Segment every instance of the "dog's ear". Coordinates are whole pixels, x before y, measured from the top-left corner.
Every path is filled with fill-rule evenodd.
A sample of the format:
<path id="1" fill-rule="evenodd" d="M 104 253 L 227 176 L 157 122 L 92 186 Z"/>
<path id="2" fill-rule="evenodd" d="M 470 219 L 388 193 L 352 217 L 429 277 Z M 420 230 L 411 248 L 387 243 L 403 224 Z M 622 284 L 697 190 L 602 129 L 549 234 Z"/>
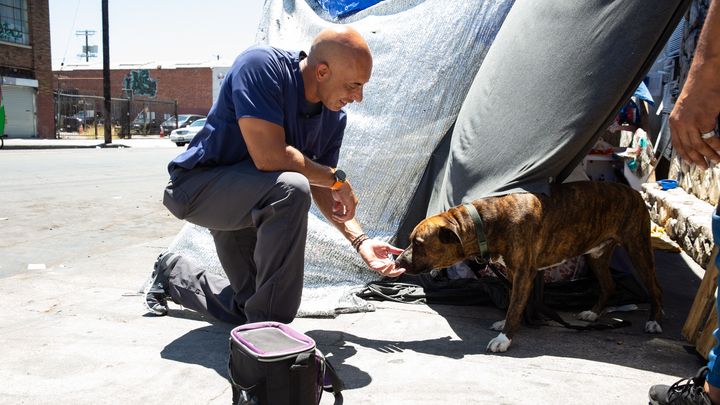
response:
<path id="1" fill-rule="evenodd" d="M 459 236 L 454 228 L 444 226 L 439 229 L 438 238 L 441 243 L 446 244 L 461 244 L 461 240 Z"/>

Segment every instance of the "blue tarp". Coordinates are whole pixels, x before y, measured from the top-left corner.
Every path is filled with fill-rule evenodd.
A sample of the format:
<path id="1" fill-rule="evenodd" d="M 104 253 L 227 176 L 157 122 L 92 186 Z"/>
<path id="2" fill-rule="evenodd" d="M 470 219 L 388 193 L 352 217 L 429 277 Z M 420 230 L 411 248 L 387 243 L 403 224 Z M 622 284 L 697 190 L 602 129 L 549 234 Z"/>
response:
<path id="1" fill-rule="evenodd" d="M 636 90 L 633 96 L 645 101 L 654 106 L 654 100 L 648 88 L 644 82 L 641 82 L 639 86 Z"/>
<path id="2" fill-rule="evenodd" d="M 357 12 L 363 10 L 383 1 L 384 0 L 316 0 L 320 6 L 330 14 L 333 18 L 337 19 L 342 18 Z"/>

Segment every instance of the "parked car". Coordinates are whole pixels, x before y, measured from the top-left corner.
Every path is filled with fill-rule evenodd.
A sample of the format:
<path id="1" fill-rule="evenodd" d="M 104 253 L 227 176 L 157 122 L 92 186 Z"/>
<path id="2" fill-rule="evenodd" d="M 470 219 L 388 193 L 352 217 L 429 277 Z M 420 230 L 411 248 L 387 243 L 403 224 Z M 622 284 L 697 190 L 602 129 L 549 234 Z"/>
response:
<path id="1" fill-rule="evenodd" d="M 80 120 L 85 124 L 83 125 L 92 125 L 95 123 L 96 115 L 95 117 L 95 112 L 92 110 L 82 110 L 72 116 Z"/>
<path id="2" fill-rule="evenodd" d="M 197 120 L 190 125 L 186 127 L 174 130 L 170 134 L 169 138 L 173 143 L 174 141 L 178 147 L 183 146 L 187 143 L 191 141 L 196 134 L 202 129 L 206 121 L 206 118 L 202 118 Z"/>
<path id="3" fill-rule="evenodd" d="M 81 126 L 84 126 L 83 120 L 75 116 L 61 116 L 61 131 L 66 132 L 79 132 Z"/>
<path id="4" fill-rule="evenodd" d="M 164 134 L 170 134 L 173 130 L 185 127 L 190 125 L 196 121 L 206 117 L 202 115 L 192 114 L 180 114 L 177 118 L 177 128 L 176 125 L 176 120 L 174 116 L 164 121 L 161 125 L 162 130 Z"/>

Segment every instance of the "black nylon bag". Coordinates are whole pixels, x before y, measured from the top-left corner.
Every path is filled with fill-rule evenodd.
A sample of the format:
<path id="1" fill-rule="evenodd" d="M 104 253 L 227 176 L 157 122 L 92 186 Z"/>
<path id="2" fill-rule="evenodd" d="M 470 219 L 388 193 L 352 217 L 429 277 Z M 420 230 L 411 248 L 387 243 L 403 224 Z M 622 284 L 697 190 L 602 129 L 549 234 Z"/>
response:
<path id="1" fill-rule="evenodd" d="M 340 395 L 342 384 L 333 369 L 316 346 L 314 340 L 282 323 L 274 322 L 259 322 L 236 327 L 231 332 L 230 341 L 229 376 L 232 387 L 234 405 L 318 405 L 324 389 Z"/>

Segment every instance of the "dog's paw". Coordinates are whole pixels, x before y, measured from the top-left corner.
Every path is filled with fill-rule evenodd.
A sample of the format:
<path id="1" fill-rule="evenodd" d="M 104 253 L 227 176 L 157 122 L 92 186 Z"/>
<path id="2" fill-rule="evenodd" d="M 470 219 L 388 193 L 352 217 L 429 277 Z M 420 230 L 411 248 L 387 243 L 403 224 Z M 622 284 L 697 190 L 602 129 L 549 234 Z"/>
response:
<path id="1" fill-rule="evenodd" d="M 493 338 L 488 344 L 486 350 L 494 353 L 503 352 L 507 351 L 511 344 L 512 340 L 507 337 L 504 333 L 500 333 L 497 337 Z"/>
<path id="2" fill-rule="evenodd" d="M 653 333 L 657 334 L 662 333 L 662 328 L 660 324 L 656 321 L 650 320 L 646 322 L 645 327 L 645 332 L 648 333 Z"/>
<path id="3" fill-rule="evenodd" d="M 496 331 L 502 331 L 504 328 L 506 320 L 501 320 L 496 322 L 491 325 L 490 329 Z"/>
<path id="4" fill-rule="evenodd" d="M 577 314 L 577 318 L 581 320 L 592 322 L 596 321 L 598 317 L 598 314 L 590 310 L 587 310 Z"/>

